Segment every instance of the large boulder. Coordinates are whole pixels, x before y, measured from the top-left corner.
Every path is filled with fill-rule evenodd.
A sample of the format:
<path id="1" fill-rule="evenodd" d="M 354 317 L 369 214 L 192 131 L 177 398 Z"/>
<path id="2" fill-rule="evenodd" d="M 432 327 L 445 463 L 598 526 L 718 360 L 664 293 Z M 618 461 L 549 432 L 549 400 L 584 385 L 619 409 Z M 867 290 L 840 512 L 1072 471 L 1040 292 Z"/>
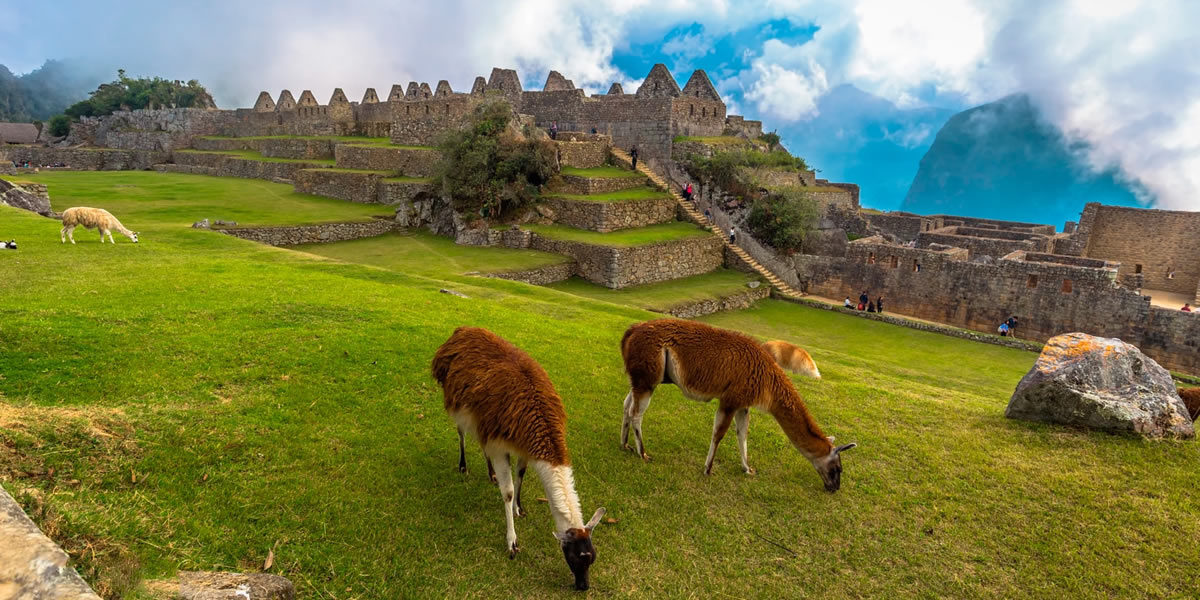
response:
<path id="1" fill-rule="evenodd" d="M 1177 392 L 1169 372 L 1134 346 L 1117 339 L 1097 337 L 1081 333 L 1071 333 L 1050 338 L 1032 369 L 1021 380 L 1011 398 L 1005 413 L 1008 418 L 1063 424 L 1115 432 L 1135 433 L 1150 437 L 1194 438 L 1195 434 L 1187 409 Z"/>
<path id="2" fill-rule="evenodd" d="M 45 190 L 45 185 L 34 185 L 27 189 L 13 184 L 0 178 L 0 205 L 6 205 L 30 211 L 45 216 L 51 216 L 53 213 L 51 209 L 49 197 Z"/>

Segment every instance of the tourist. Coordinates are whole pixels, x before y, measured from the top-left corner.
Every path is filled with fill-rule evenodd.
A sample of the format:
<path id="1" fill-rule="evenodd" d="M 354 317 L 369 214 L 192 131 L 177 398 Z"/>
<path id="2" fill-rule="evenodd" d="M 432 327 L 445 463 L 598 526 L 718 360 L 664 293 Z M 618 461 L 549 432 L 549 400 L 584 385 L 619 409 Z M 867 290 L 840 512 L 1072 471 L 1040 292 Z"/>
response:
<path id="1" fill-rule="evenodd" d="M 847 296 L 844 300 L 843 307 L 846 308 L 853 308 L 854 306 L 849 296 Z"/>
<path id="2" fill-rule="evenodd" d="M 694 194 L 692 184 L 688 183 L 685 190 L 685 198 L 689 200 L 689 201 L 693 201 Z"/>
<path id="3" fill-rule="evenodd" d="M 595 136 L 598 132 L 596 127 L 594 125 L 591 129 L 590 133 Z"/>
<path id="4" fill-rule="evenodd" d="M 1183 307 L 1182 306 L 1181 311 L 1188 312 L 1192 312 L 1192 308 L 1191 308 L 1189 303 L 1185 303 Z"/>
<path id="5" fill-rule="evenodd" d="M 709 208 L 706 207 L 704 210 L 704 216 L 706 220 L 711 220 L 711 214 Z"/>
<path id="6" fill-rule="evenodd" d="M 878 297 L 875 304 L 876 304 L 876 309 L 878 313 L 882 313 L 884 312 L 883 307 L 883 301 L 881 296 L 879 297 Z"/>
<path id="7" fill-rule="evenodd" d="M 735 229 L 732 226 L 729 231 L 729 240 L 730 244 L 734 244 L 736 235 Z"/>
<path id="8" fill-rule="evenodd" d="M 871 313 L 875 313 L 876 311 L 875 305 L 874 302 L 868 302 L 867 312 Z"/>
<path id="9" fill-rule="evenodd" d="M 1007 321 L 1002 322 L 998 329 L 1000 336 L 1004 337 L 1008 336 L 1009 332 L 1009 327 Z"/>
<path id="10" fill-rule="evenodd" d="M 631 148 L 629 153 L 632 161 L 632 169 L 636 171 L 637 170 L 638 152 L 636 145 L 631 147 Z"/>
<path id="11" fill-rule="evenodd" d="M 1008 333 L 1009 337 L 1015 337 L 1015 330 L 1018 325 L 1018 320 L 1016 316 L 1012 316 L 1005 322 L 1008 327 Z"/>
<path id="12" fill-rule="evenodd" d="M 869 297 L 867 291 L 865 290 L 860 294 L 859 301 L 859 310 L 863 310 L 866 306 L 869 301 Z"/>
<path id="13" fill-rule="evenodd" d="M 690 185 L 688 186 L 684 186 L 681 190 L 681 194 L 685 200 L 691 201 L 691 197 L 689 191 Z"/>
<path id="14" fill-rule="evenodd" d="M 556 140 L 558 129 L 557 121 L 553 121 L 549 131 L 552 140 Z"/>

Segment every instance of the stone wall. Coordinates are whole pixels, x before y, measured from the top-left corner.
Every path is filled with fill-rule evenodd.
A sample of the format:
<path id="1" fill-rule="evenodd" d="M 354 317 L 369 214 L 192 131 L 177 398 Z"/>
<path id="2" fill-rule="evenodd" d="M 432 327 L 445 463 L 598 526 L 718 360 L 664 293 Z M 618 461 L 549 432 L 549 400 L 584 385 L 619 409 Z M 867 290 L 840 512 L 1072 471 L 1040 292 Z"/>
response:
<path id="1" fill-rule="evenodd" d="M 433 190 L 432 185 L 427 181 L 391 181 L 384 179 L 378 183 L 378 191 L 377 202 L 381 204 L 396 205 L 410 203 L 423 197 L 432 194 Z"/>
<path id="2" fill-rule="evenodd" d="M 605 233 L 621 229 L 639 227 L 668 222 L 675 220 L 677 212 L 677 202 L 672 198 L 666 196 L 656 199 L 612 202 L 592 202 L 569 200 L 553 197 L 544 199 L 542 204 L 553 211 L 555 222 L 578 228 Z"/>
<path id="3" fill-rule="evenodd" d="M 1120 273 L 1143 273 L 1145 288 L 1189 295 L 1195 294 L 1200 281 L 1200 212 L 1153 210 L 1101 205 L 1090 202 L 1085 208 L 1079 224 L 1077 236 L 1081 241 L 1084 256 L 1121 262 Z M 1173 271 L 1175 276 L 1167 277 Z"/>
<path id="4" fill-rule="evenodd" d="M 558 151 L 558 155 L 561 166 L 580 168 L 590 168 L 604 165 L 608 159 L 611 143 L 607 136 L 597 135 L 602 139 L 590 141 L 576 141 L 564 140 L 564 135 L 559 135 L 556 143 Z"/>
<path id="5" fill-rule="evenodd" d="M 576 267 L 574 263 L 563 263 L 525 270 L 511 272 L 488 274 L 489 277 L 518 281 L 534 285 L 546 285 L 568 279 L 575 273 Z"/>
<path id="6" fill-rule="evenodd" d="M 25 145 L 13 145 L 4 149 L 9 159 L 21 163 L 27 161 L 32 165 L 44 165 L 61 163 L 74 170 L 147 170 L 156 164 L 167 161 L 169 153 L 161 151 L 137 150 L 126 150 L 102 148 L 66 148 Z"/>
<path id="7" fill-rule="evenodd" d="M 562 185 L 561 192 L 572 194 L 600 194 L 641 187 L 647 185 L 647 179 L 641 176 L 629 177 L 595 177 L 571 175 L 561 175 Z"/>
<path id="8" fill-rule="evenodd" d="M 370 221 L 358 222 L 331 223 L 297 226 L 257 227 L 214 227 L 213 230 L 232 236 L 273 246 L 290 246 L 309 243 L 328 243 L 373 237 L 385 234 L 396 229 L 395 221 L 388 219 L 375 219 Z"/>
<path id="9" fill-rule="evenodd" d="M 582 277 L 594 283 L 615 289 L 691 276 L 709 272 L 721 266 L 723 261 L 722 242 L 714 236 L 703 237 L 628 248 L 602 246 L 572 241 L 556 240 L 534 233 L 529 239 L 528 248 L 570 256 L 575 260 L 577 273 Z"/>
<path id="10" fill-rule="evenodd" d="M 346 171 L 330 169 L 301 169 L 296 172 L 294 179 L 295 192 L 324 196 L 360 203 L 380 203 L 379 183 L 387 176 L 383 173 L 364 171 Z"/>
<path id="11" fill-rule="evenodd" d="M 942 228 L 941 223 L 931 218 L 909 213 L 897 212 L 887 213 L 864 213 L 863 215 L 872 227 L 883 233 L 905 242 L 915 241 L 919 233 Z"/>
<path id="12" fill-rule="evenodd" d="M 1007 239 L 998 236 L 1012 237 L 1021 235 L 1008 232 L 980 230 L 960 227 L 946 227 L 938 230 L 919 233 L 916 240 L 917 248 L 929 248 L 932 243 L 967 249 L 971 257 L 982 256 L 1001 257 L 1018 250 L 1037 252 L 1045 252 L 1049 250 L 1049 239 L 1043 236 L 1029 237 L 1025 239 Z M 964 230 L 974 232 L 974 235 L 960 234 Z M 981 237 L 983 234 L 997 237 Z"/>
<path id="13" fill-rule="evenodd" d="M 672 307 L 665 312 L 675 317 L 689 319 L 722 311 L 739 310 L 748 308 L 758 301 L 770 296 L 770 285 L 761 285 L 753 289 L 748 288 L 735 294 L 717 299 L 705 299 Z"/>
<path id="14" fill-rule="evenodd" d="M 175 171 L 218 176 L 262 179 L 269 181 L 295 180 L 298 172 L 305 169 L 324 168 L 320 163 L 288 162 L 279 162 L 248 159 L 232 156 L 202 152 L 174 152 L 172 158 L 176 165 L 183 165 L 191 168 Z"/>
<path id="15" fill-rule="evenodd" d="M 344 168 L 393 171 L 408 177 L 428 177 L 433 174 L 440 159 L 440 152 L 430 148 L 403 148 L 375 145 L 338 144 L 335 149 L 335 158 L 337 167 Z"/>
<path id="16" fill-rule="evenodd" d="M 233 116 L 233 111 L 202 109 L 164 109 L 121 111 L 103 117 L 86 117 L 73 124 L 66 142 L 71 145 L 84 144 L 115 149 L 165 151 L 189 147 L 194 136 L 218 134 Z"/>
<path id="17" fill-rule="evenodd" d="M 334 159 L 334 147 L 336 143 L 331 139 L 289 138 L 268 138 L 258 141 L 259 150 L 263 156 L 267 157 L 293 159 Z"/>
<path id="18" fill-rule="evenodd" d="M 933 251 L 882 244 L 879 237 L 852 242 L 845 258 L 802 255 L 791 258 L 804 291 L 837 300 L 848 296 L 855 300 L 865 288 L 872 299 L 883 295 L 886 310 L 914 317 L 990 333 L 994 332 L 1002 321 L 1015 314 L 1020 320 L 1017 336 L 1043 341 L 1061 333 L 1077 331 L 1108 337 L 1116 337 L 1137 345 L 1166 367 L 1200 374 L 1200 314 L 1178 313 L 1197 318 L 1189 321 L 1152 310 L 1147 298 L 1117 284 L 1117 269 L 1084 267 L 1051 262 L 1044 256 L 1033 255 L 1036 260 L 1025 260 L 1025 252 L 1016 252 L 991 264 L 971 263 L 961 250 Z"/>

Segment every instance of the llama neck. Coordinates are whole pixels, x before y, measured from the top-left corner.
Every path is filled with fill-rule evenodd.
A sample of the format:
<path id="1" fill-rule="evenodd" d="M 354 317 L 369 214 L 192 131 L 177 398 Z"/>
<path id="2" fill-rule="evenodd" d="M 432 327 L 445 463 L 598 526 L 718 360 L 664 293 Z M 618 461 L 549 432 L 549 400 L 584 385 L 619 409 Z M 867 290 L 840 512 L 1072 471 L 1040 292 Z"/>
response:
<path id="1" fill-rule="evenodd" d="M 790 380 L 775 386 L 774 398 L 769 410 L 795 447 L 809 459 L 824 457 L 832 450 L 833 445 L 812 418 L 799 395 L 790 384 Z"/>
<path id="2" fill-rule="evenodd" d="M 574 488 L 572 469 L 569 465 L 552 465 L 543 461 L 534 461 L 534 465 L 542 482 L 552 515 L 554 519 L 556 531 L 562 533 L 572 528 L 583 528 L 582 514 L 578 497 Z"/>

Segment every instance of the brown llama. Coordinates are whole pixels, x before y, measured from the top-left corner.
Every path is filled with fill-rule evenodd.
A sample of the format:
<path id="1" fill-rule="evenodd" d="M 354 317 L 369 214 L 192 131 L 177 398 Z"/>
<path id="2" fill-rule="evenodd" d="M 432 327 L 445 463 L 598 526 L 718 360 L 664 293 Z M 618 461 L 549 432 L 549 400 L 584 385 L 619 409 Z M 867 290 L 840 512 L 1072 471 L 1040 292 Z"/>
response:
<path id="1" fill-rule="evenodd" d="M 555 524 L 555 533 L 579 591 L 589 589 L 588 571 L 596 555 L 590 534 L 606 511 L 599 507 L 587 524 L 583 522 L 566 443 L 566 415 L 562 401 L 546 373 L 535 360 L 507 341 L 486 329 L 460 326 L 438 349 L 432 362 L 433 376 L 443 388 L 446 411 L 456 423 L 460 442 L 459 471 L 466 472 L 465 435 L 470 434 L 478 440 L 491 468 L 493 462 L 503 500 L 507 527 L 507 547 L 511 559 L 519 552 L 513 517 L 526 515 L 521 505 L 521 488 L 527 465 L 532 464 L 542 483 Z M 509 458 L 516 460 L 517 478 L 514 487 Z"/>
<path id="2" fill-rule="evenodd" d="M 797 374 L 819 379 L 821 376 L 815 362 L 808 352 L 786 341 L 776 340 L 762 343 L 763 349 L 767 351 L 780 367 Z"/>
<path id="3" fill-rule="evenodd" d="M 111 231 L 116 230 L 131 239 L 134 243 L 138 243 L 138 233 L 131 231 L 122 225 L 118 219 L 106 210 L 87 207 L 73 207 L 65 210 L 62 214 L 63 225 L 60 231 L 60 236 L 63 244 L 69 238 L 72 244 L 76 244 L 73 238 L 73 230 L 78 226 L 82 226 L 88 229 L 99 229 L 102 244 L 106 235 L 111 243 L 116 244 Z"/>
<path id="4" fill-rule="evenodd" d="M 635 435 L 638 454 L 647 461 L 642 431 L 642 420 L 654 390 L 661 383 L 674 383 L 686 397 L 699 401 L 719 400 L 711 443 L 705 464 L 705 474 L 711 474 L 717 447 L 732 422 L 736 419 L 742 468 L 749 475 L 756 471 L 747 463 L 747 443 L 749 408 L 756 408 L 773 415 L 794 446 L 810 461 L 821 477 L 827 491 L 834 492 L 839 489 L 842 469 L 840 453 L 858 445 L 854 443 L 835 447 L 813 419 L 787 375 L 760 343 L 745 335 L 692 321 L 664 319 L 635 324 L 625 332 L 621 345 L 625 366 L 632 387 L 625 400 L 622 428 L 622 444 L 627 450 L 630 428 Z"/>
<path id="5" fill-rule="evenodd" d="M 1193 387 L 1195 388 L 1177 389 L 1179 395 L 1184 402 L 1188 411 L 1190 417 L 1194 422 L 1200 415 L 1200 387 Z"/>

